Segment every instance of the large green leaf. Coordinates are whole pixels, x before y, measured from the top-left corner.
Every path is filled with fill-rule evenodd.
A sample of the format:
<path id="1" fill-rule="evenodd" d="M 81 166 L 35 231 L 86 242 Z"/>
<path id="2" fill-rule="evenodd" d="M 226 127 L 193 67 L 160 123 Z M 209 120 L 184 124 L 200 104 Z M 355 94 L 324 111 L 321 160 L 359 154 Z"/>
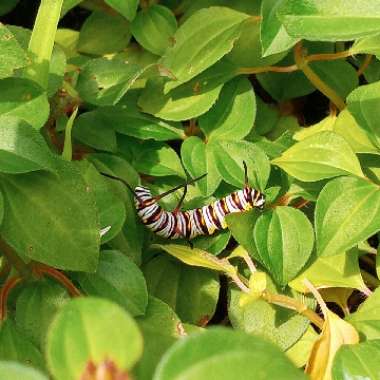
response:
<path id="1" fill-rule="evenodd" d="M 47 377 L 40 372 L 28 366 L 20 365 L 22 364 L 12 361 L 0 361 L 0 378 L 11 380 L 48 380 Z"/>
<path id="2" fill-rule="evenodd" d="M 92 274 L 86 273 L 79 274 L 75 277 L 84 291 L 89 295 L 103 297 L 113 301 L 124 307 L 133 316 L 140 316 L 145 314 L 145 310 L 148 302 L 148 295 L 146 283 L 141 271 L 133 261 L 120 252 L 116 251 L 105 250 L 101 252 L 99 262 L 96 273 Z"/>
<path id="3" fill-rule="evenodd" d="M 366 131 L 369 137 L 376 147 L 380 150 L 380 131 L 378 127 L 377 111 L 380 105 L 380 83 L 378 80 L 377 82 L 359 87 L 350 94 L 347 99 L 347 108 L 357 121 L 358 125 Z"/>
<path id="4" fill-rule="evenodd" d="M 0 172 L 14 174 L 23 173 L 40 170 L 46 170 L 56 174 L 56 167 L 55 160 L 41 134 L 32 127 L 22 120 L 16 117 L 10 116 L 0 116 Z"/>
<path id="5" fill-rule="evenodd" d="M 211 329 L 205 332 L 191 335 L 185 339 L 181 339 L 170 348 L 158 366 L 153 379 L 157 380 L 188 379 L 207 380 L 214 379 L 227 379 L 244 380 L 252 378 L 252 374 L 260 374 L 260 380 L 278 379 L 289 380 L 306 379 L 305 375 L 292 364 L 278 348 L 260 337 L 253 337 L 241 332 L 219 327 Z"/>
<path id="6" fill-rule="evenodd" d="M 147 282 L 149 293 L 163 301 L 173 308 L 173 309 L 184 322 L 201 325 L 211 319 L 215 311 L 219 293 L 219 282 L 217 273 L 206 269 L 192 268 L 176 261 L 169 257 L 162 255 L 153 259 L 146 264 L 143 269 Z"/>
<path id="7" fill-rule="evenodd" d="M 4 219 L 1 229 L 1 236 L 24 258 L 32 259 L 58 268 L 82 271 L 95 271 L 98 259 L 100 236 L 100 229 L 94 195 L 88 188 L 76 166 L 69 162 L 57 160 L 58 175 L 42 172 L 34 172 L 21 175 L 1 175 L 1 186 L 5 200 Z"/>
<path id="8" fill-rule="evenodd" d="M 254 228 L 254 238 L 258 253 L 261 258 L 261 262 L 265 265 L 276 282 L 283 286 L 295 277 L 305 264 L 310 256 L 314 243 L 314 237 L 312 225 L 304 214 L 299 210 L 289 207 L 282 206 L 266 213 L 259 217 Z"/>
<path id="9" fill-rule="evenodd" d="M 322 179 L 334 177 L 344 174 L 353 174 L 360 177 L 364 177 L 358 160 L 352 149 L 343 137 L 333 132 L 328 131 L 324 131 L 313 135 L 293 145 L 280 156 L 271 162 L 280 167 L 294 177 L 302 181 L 309 182 L 317 181 Z"/>
<path id="10" fill-rule="evenodd" d="M 380 378 L 380 340 L 374 340 L 365 342 L 355 345 L 343 345 L 336 354 L 333 365 L 332 372 L 334 380 L 360 379 L 367 380 Z"/>
<path id="11" fill-rule="evenodd" d="M 292 36 L 310 40 L 323 41 L 342 41 L 351 40 L 371 34 L 373 34 L 380 31 L 379 21 L 380 15 L 379 0 L 368 0 L 364 2 L 348 2 L 344 0 L 335 0 L 333 6 L 330 0 L 285 0 L 279 11 L 279 16 L 287 31 Z"/>
<path id="12" fill-rule="evenodd" d="M 41 128 L 48 119 L 49 111 L 49 105 L 46 94 L 35 82 L 26 79 L 18 78 L 8 78 L 0 80 L 0 115 L 9 115 L 18 117 L 24 120 L 33 127 L 37 129 Z"/>
<path id="13" fill-rule="evenodd" d="M 363 179 L 348 177 L 341 177 L 329 182 L 323 189 L 320 194 L 317 202 L 315 214 L 315 223 L 317 247 L 318 256 L 330 256 L 342 253 L 374 234 L 380 229 L 380 187 Z"/>
<path id="14" fill-rule="evenodd" d="M 195 178 L 207 173 L 206 177 L 197 182 L 197 185 L 204 196 L 212 195 L 219 185 L 221 181 L 221 177 L 216 167 L 214 157 L 212 153 L 212 149 L 209 148 L 209 145 L 204 143 L 199 137 L 191 136 L 185 140 L 181 146 L 181 157 L 185 168 L 190 173 L 191 177 Z"/>
<path id="15" fill-rule="evenodd" d="M 260 36 L 262 47 L 262 52 L 264 57 L 267 56 L 289 50 L 299 39 L 292 37 L 290 37 L 281 23 L 277 16 L 277 11 L 282 3 L 282 0 L 267 0 L 262 2 L 261 7 L 261 13 L 262 19 L 260 32 Z"/>
<path id="16" fill-rule="evenodd" d="M 219 139 L 240 140 L 246 136 L 253 126 L 255 118 L 256 108 L 255 97 L 252 86 L 248 79 L 243 77 L 239 77 L 230 81 L 224 86 L 216 103 L 210 110 L 199 118 L 199 125 L 201 129 L 207 137 L 208 141 Z"/>
<path id="17" fill-rule="evenodd" d="M 138 0 L 105 0 L 105 4 L 106 3 L 117 11 L 130 21 L 132 21 L 135 17 L 139 2 Z"/>
<path id="18" fill-rule="evenodd" d="M 162 55 L 170 44 L 177 27 L 177 22 L 175 17 L 171 10 L 164 6 L 155 4 L 146 9 L 141 9 L 131 24 L 131 30 L 133 35 L 138 42 L 142 46 L 147 50 L 155 54 Z"/>
<path id="19" fill-rule="evenodd" d="M 242 22 L 250 16 L 246 14 L 234 11 L 230 8 L 220 7 L 211 7 L 202 9 L 195 13 L 180 26 L 174 35 L 174 46 L 169 48 L 166 52 L 161 62 L 175 77 L 175 81 L 168 82 L 165 86 L 165 93 L 183 83 L 188 81 L 212 65 L 232 49 L 234 41 L 239 35 Z"/>
<path id="20" fill-rule="evenodd" d="M 15 70 L 27 66 L 27 56 L 25 51 L 21 47 L 17 41 L 12 33 L 2 24 L 0 24 L 0 63 L 1 61 L 0 70 L 0 79 L 11 76 Z M 1 7 L 0 12 L 1 14 Z"/>
<path id="21" fill-rule="evenodd" d="M 158 299 L 150 296 L 148 305 L 145 316 L 137 319 L 138 324 L 142 332 L 144 340 L 144 350 L 143 355 L 134 371 L 138 380 L 151 380 L 156 367 L 163 355 L 172 344 L 179 338 L 181 338 L 181 332 L 183 328 L 180 320 L 173 310 L 166 304 Z"/>
<path id="22" fill-rule="evenodd" d="M 137 325 L 133 318 L 119 306 L 107 300 L 89 297 L 72 300 L 63 307 L 56 316 L 48 332 L 46 352 L 47 362 L 54 379 L 60 380 L 79 379 L 89 363 L 98 364 L 107 360 L 113 363 L 118 369 L 130 369 L 141 356 L 143 346 L 142 337 Z"/>

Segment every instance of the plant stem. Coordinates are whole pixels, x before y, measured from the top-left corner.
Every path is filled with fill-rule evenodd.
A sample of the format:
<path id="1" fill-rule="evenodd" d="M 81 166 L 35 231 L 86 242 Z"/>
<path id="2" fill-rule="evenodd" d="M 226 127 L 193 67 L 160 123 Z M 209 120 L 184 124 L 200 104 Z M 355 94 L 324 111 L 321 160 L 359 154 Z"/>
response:
<path id="1" fill-rule="evenodd" d="M 362 64 L 357 71 L 357 75 L 358 77 L 362 75 L 367 68 L 371 62 L 373 57 L 373 55 L 369 54 L 367 54 Z"/>
<path id="2" fill-rule="evenodd" d="M 306 62 L 321 61 L 336 60 L 349 57 L 353 55 L 352 54 L 350 50 L 346 50 L 341 52 L 331 53 L 314 54 L 306 56 L 305 55 L 304 59 Z"/>
<path id="3" fill-rule="evenodd" d="M 294 64 L 293 65 L 285 66 L 273 66 L 253 67 L 244 67 L 240 68 L 237 70 L 238 74 L 253 74 L 269 72 L 273 72 L 284 73 L 293 72 L 299 70 L 298 66 Z"/>
<path id="4" fill-rule="evenodd" d="M 264 291 L 262 295 L 262 299 L 266 300 L 267 302 L 293 310 L 297 311 L 300 314 L 306 317 L 319 328 L 322 329 L 324 321 L 319 315 L 302 303 L 290 297 L 282 295 L 270 293 L 268 291 Z"/>
<path id="5" fill-rule="evenodd" d="M 6 242 L 1 238 L 0 239 L 0 250 L 11 265 L 11 266 L 15 268 L 19 274 L 23 277 L 29 277 L 31 273 L 30 270 L 28 266 Z"/>
<path id="6" fill-rule="evenodd" d="M 0 320 L 3 321 L 5 320 L 7 312 L 7 303 L 8 297 L 12 289 L 23 280 L 20 276 L 15 276 L 8 279 L 1 289 L 0 294 Z"/>
<path id="7" fill-rule="evenodd" d="M 339 110 L 343 110 L 345 108 L 345 104 L 343 99 L 329 86 L 324 82 L 321 79 L 309 66 L 303 51 L 302 43 L 301 41 L 296 44 L 294 51 L 294 55 L 296 63 L 299 69 L 301 69 L 312 84 L 335 104 Z"/>
<path id="8" fill-rule="evenodd" d="M 51 56 L 53 49 L 56 32 L 62 6 L 63 0 L 41 0 L 28 49 L 32 56 L 33 63 L 25 70 L 24 76 L 38 83 L 42 88 L 47 89 L 48 83 L 49 68 Z"/>

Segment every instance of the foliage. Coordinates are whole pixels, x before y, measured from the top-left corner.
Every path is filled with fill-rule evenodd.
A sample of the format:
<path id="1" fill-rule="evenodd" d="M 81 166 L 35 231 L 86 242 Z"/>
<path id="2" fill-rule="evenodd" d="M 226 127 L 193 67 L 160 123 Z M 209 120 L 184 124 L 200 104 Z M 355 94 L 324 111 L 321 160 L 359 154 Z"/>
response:
<path id="1" fill-rule="evenodd" d="M 137 380 L 212 379 L 291 379 L 334 380 L 353 378 L 379 378 L 380 321 L 379 264 L 380 200 L 380 36 L 380 1 L 308 0 L 140 0 L 43 0 L 37 2 L 2 0 L 0 6 L 0 333 L 0 379 L 110 380 L 133 378 Z M 249 184 L 266 195 L 266 209 L 227 215 L 227 231 L 194 239 L 192 243 L 160 239 L 145 228 L 137 217 L 132 193 L 121 182 L 103 177 L 102 173 L 117 177 L 133 188 L 142 183 L 158 195 L 207 172 L 207 176 L 189 186 L 182 208 L 191 210 L 213 202 L 244 186 L 243 160 L 247 164 Z M 176 191 L 159 201 L 166 210 L 174 210 L 183 193 Z M 33 30 L 28 30 L 24 9 L 36 14 Z"/>

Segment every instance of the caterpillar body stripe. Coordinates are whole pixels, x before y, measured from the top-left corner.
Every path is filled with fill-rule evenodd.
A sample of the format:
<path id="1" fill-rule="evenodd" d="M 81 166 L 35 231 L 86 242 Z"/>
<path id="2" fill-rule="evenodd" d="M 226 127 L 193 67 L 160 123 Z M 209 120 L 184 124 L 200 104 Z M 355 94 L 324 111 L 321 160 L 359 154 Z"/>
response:
<path id="1" fill-rule="evenodd" d="M 134 189 L 135 199 L 135 205 L 139 216 L 146 227 L 161 237 L 172 239 L 185 238 L 189 240 L 201 235 L 211 235 L 215 232 L 227 228 L 225 216 L 229 214 L 247 211 L 255 207 L 263 210 L 265 203 L 265 197 L 263 193 L 246 185 L 243 189 L 234 192 L 221 199 L 200 208 L 183 211 L 165 211 L 158 203 L 156 197 L 152 196 L 151 191 L 145 187 L 139 186 Z"/>

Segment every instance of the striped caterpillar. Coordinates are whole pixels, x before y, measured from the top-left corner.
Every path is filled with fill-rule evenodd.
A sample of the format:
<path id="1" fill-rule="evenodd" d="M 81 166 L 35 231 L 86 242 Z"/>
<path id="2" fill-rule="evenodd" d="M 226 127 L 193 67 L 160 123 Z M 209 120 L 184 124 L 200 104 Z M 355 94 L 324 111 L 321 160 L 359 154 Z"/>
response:
<path id="1" fill-rule="evenodd" d="M 142 186 L 137 186 L 134 190 L 123 179 L 104 173 L 100 173 L 105 176 L 123 182 L 130 190 L 134 194 L 136 210 L 143 223 L 149 229 L 158 235 L 165 238 L 174 239 L 183 238 L 189 240 L 201 235 L 211 235 L 215 232 L 227 228 L 225 217 L 228 214 L 247 211 L 255 207 L 261 210 L 265 207 L 265 198 L 264 194 L 248 185 L 247 166 L 243 161 L 245 174 L 245 184 L 243 189 L 231 193 L 223 198 L 203 207 L 184 211 L 180 210 L 183 201 L 187 192 L 187 186 L 203 178 L 205 174 L 190 181 L 183 185 L 178 186 L 157 196 L 152 196 L 150 189 Z M 172 211 L 165 211 L 158 203 L 159 199 L 181 188 L 184 188 L 184 192 L 176 208 Z"/>

